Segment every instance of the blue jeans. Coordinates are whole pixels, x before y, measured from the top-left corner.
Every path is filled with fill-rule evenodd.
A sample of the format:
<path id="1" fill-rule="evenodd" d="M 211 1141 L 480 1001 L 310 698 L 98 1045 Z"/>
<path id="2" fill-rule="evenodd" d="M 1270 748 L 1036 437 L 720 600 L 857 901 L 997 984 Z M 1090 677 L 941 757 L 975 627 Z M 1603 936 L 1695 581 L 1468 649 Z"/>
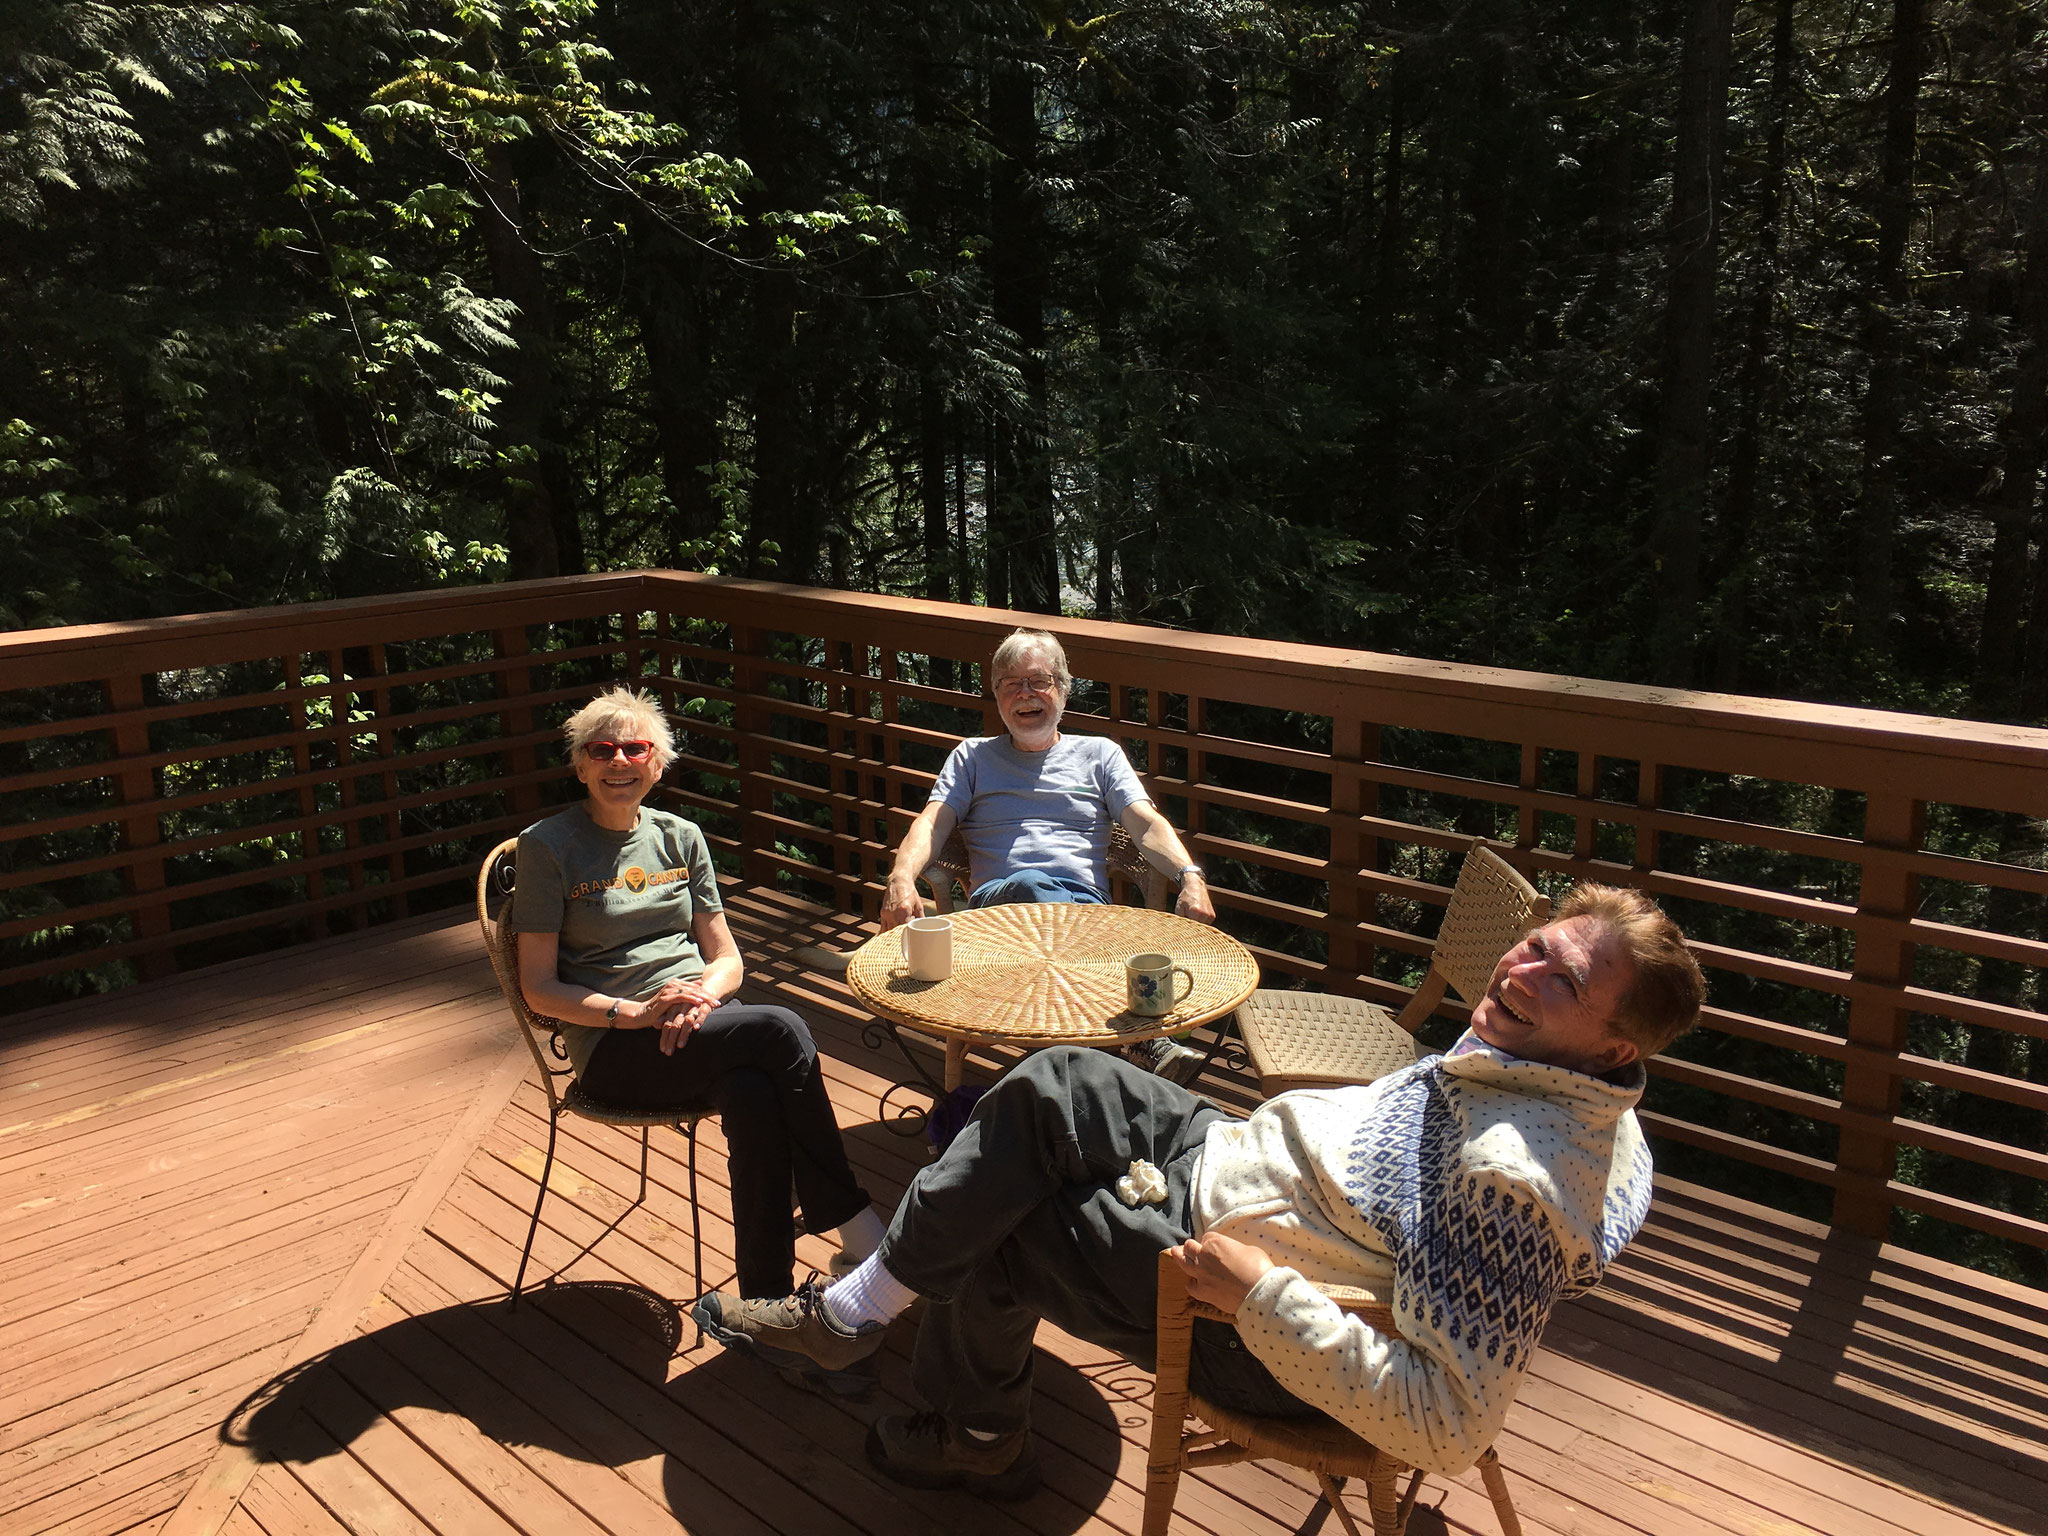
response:
<path id="1" fill-rule="evenodd" d="M 1107 904 L 1107 897 L 1084 883 L 1033 869 L 1026 869 L 982 884 L 969 895 L 968 907 L 972 909 L 1004 904 L 1037 903 L 1070 903 Z"/>
<path id="2" fill-rule="evenodd" d="M 1097 1049 L 1053 1047 L 1029 1057 L 982 1096 L 969 1123 L 939 1160 L 920 1171 L 899 1205 L 877 1256 L 893 1277 L 927 1298 L 913 1354 L 913 1383 L 926 1402 L 955 1423 L 986 1432 L 1007 1432 L 1028 1422 L 1034 1333 L 1041 1318 L 1151 1370 L 1155 1363 L 1158 1253 L 1190 1236 L 1192 1174 L 1208 1128 L 1227 1116 L 1194 1094 Z M 1197 1321 L 1191 1359 L 1191 1384 L 1200 1395 L 1247 1412 L 1300 1417 L 1314 1411 L 1280 1386 L 1229 1325 Z M 1115 1183 L 1140 1156 L 1161 1169 L 1169 1188 L 1164 1204 L 1126 1208 L 1115 1195 Z"/>

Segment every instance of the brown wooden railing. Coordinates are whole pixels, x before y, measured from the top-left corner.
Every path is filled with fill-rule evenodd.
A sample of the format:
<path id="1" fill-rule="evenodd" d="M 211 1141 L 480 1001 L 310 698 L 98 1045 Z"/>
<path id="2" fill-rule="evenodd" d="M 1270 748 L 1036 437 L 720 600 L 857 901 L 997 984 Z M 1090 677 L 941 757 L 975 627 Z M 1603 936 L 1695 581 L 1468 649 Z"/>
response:
<path id="1" fill-rule="evenodd" d="M 629 677 L 660 691 L 679 723 L 682 752 L 667 793 L 703 823 L 728 872 L 872 915 L 892 845 L 957 737 L 995 727 L 978 665 L 1014 623 L 1054 628 L 1081 680 L 1067 723 L 1119 739 L 1208 866 L 1224 922 L 1257 950 L 1270 985 L 1300 984 L 1399 1002 L 1419 975 L 1460 848 L 1476 833 L 1554 890 L 1585 876 L 1642 886 L 1686 923 L 1716 990 L 1706 1027 L 1659 1061 L 1645 1123 L 1679 1159 L 1749 1168 L 1749 1189 L 1882 1236 L 1899 1213 L 2048 1249 L 2048 1016 L 2035 1009 L 2048 889 L 2037 821 L 2048 814 L 2048 732 L 1765 700 L 1691 694 L 1362 653 L 653 571 L 0 637 L 0 987 L 12 1009 L 457 900 L 478 853 L 572 792 L 554 728 L 600 682 Z"/>

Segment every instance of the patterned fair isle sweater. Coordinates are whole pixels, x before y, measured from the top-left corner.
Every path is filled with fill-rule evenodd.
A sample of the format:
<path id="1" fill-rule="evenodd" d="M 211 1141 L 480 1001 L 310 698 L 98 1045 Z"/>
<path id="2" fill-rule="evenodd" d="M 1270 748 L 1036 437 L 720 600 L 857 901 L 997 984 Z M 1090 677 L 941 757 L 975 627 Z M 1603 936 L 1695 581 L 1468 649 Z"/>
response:
<path id="1" fill-rule="evenodd" d="M 1236 1323 L 1247 1347 L 1288 1390 L 1409 1464 L 1450 1475 L 1467 1469 L 1496 1438 L 1554 1304 L 1592 1288 L 1645 1219 L 1651 1195 L 1652 1164 L 1633 1111 L 1647 1080 L 1639 1064 L 1620 1083 L 1514 1057 L 1467 1034 L 1442 1057 L 1429 1057 L 1367 1086 L 1282 1093 L 1244 1121 L 1217 1125 L 1208 1132 L 1193 1189 L 1194 1230 L 1222 1232 L 1264 1248 L 1276 1265 L 1251 1291 Z M 1310 1283 L 1362 1287 L 1391 1302 L 1400 1337 L 1391 1336 L 1342 1311 Z"/>

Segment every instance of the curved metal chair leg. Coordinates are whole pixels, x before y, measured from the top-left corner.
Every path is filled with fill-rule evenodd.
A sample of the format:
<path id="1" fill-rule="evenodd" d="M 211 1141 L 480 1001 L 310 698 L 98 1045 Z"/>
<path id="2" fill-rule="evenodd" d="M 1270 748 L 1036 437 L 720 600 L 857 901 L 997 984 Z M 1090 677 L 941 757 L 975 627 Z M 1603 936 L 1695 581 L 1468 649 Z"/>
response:
<path id="1" fill-rule="evenodd" d="M 697 1298 L 703 1295 L 702 1269 L 701 1212 L 698 1199 L 697 1174 L 697 1122 L 693 1120 L 682 1126 L 688 1143 L 688 1169 L 689 1195 L 692 1217 L 693 1261 L 693 1286 Z M 696 1346 L 701 1346 L 704 1336 L 703 1326 L 699 1322 L 696 1327 Z"/>
<path id="2" fill-rule="evenodd" d="M 548 1183 L 556 1148 L 558 1116 L 551 1116 L 549 1140 L 543 1169 L 539 1182 L 539 1190 L 510 1299 L 510 1309 L 516 1309 L 521 1294 L 524 1273 L 528 1263 L 537 1232 L 538 1221 L 548 1190 Z"/>
<path id="3" fill-rule="evenodd" d="M 650 1126 L 642 1125 L 642 1145 L 640 1159 L 640 1174 L 639 1191 L 634 1205 L 644 1203 L 646 1197 Z"/>

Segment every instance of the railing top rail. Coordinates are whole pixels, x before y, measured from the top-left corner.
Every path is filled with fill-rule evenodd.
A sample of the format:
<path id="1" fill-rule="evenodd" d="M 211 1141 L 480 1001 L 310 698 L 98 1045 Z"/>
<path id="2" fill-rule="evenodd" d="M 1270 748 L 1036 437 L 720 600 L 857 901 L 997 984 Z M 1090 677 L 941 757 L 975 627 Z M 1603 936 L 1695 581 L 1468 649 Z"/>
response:
<path id="1" fill-rule="evenodd" d="M 1341 713 L 1455 734 L 1550 742 L 1609 755 L 1931 799 L 1947 799 L 2048 816 L 2048 729 L 1850 707 L 1627 684 L 1285 641 L 1235 637 L 926 600 L 908 608 L 895 597 L 676 571 L 627 571 L 0 635 L 0 671 L 14 687 L 46 686 L 337 647 L 617 611 L 642 604 L 774 628 L 814 623 L 823 632 L 914 630 L 923 646 L 972 658 L 986 649 L 992 631 L 1020 624 L 1059 633 L 1084 677 L 1093 670 L 1170 692 L 1198 691 L 1221 672 L 1258 677 L 1260 702 L 1324 714 Z M 1971 768 L 1965 790 L 1955 780 L 1961 765 Z"/>
<path id="2" fill-rule="evenodd" d="M 941 634 L 959 636 L 958 656 L 978 656 L 992 629 L 1020 625 L 1059 634 L 1083 677 L 1090 657 L 1115 658 L 1120 679 L 1151 673 L 1163 687 L 1221 669 L 1262 676 L 1261 701 L 1328 714 L 1346 703 L 1373 719 L 1372 700 L 1398 696 L 1402 723 L 1469 736 L 1484 727 L 1490 709 L 1505 740 L 1546 739 L 1563 747 L 1585 741 L 1616 756 L 1779 776 L 1806 782 L 1940 799 L 1959 762 L 2008 771 L 1977 785 L 1997 807 L 2048 816 L 2048 729 L 1832 705 L 1612 682 L 1294 642 L 1228 636 L 919 599 L 910 609 L 899 598 L 683 572 L 645 573 L 678 607 L 678 589 L 694 593 L 698 612 L 773 627 L 804 614 L 844 631 L 849 615 L 867 614 L 877 627 L 913 628 L 936 648 Z M 1810 754 L 1814 746 L 1833 748 L 1840 761 L 1817 764 Z M 1531 711 L 1552 717 L 1549 728 L 1529 730 Z"/>
<path id="3" fill-rule="evenodd" d="M 554 618 L 583 617 L 628 606 L 619 600 L 646 586 L 647 572 L 616 572 L 469 587 L 462 587 L 94 625 L 36 629 L 0 634 L 0 676 L 8 687 L 52 686 L 147 671 L 170 671 L 373 642 L 391 642 Z M 536 612 L 541 601 L 570 605 Z"/>

